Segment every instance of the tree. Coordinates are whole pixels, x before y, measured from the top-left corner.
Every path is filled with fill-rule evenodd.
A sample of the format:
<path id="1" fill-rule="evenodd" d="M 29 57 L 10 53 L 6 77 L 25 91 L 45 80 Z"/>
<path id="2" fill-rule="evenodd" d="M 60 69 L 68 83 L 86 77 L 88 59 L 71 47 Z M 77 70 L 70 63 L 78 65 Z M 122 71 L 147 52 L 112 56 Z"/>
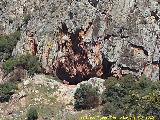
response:
<path id="1" fill-rule="evenodd" d="M 28 55 L 23 55 L 19 57 L 18 56 L 18 60 L 16 60 L 20 62 L 16 65 L 21 66 L 28 71 L 29 75 L 33 75 L 35 73 L 40 71 L 41 67 L 39 60 L 38 62 L 38 57 L 36 56 L 31 55 L 27 54 Z"/>
<path id="2" fill-rule="evenodd" d="M 81 83 L 80 88 L 77 89 L 74 96 L 75 100 L 75 102 L 74 106 L 76 110 L 89 109 L 97 107 L 99 104 L 99 93 L 96 91 L 98 91 L 97 88 L 93 87 L 91 86 L 93 85 L 87 84 L 82 84 Z"/>

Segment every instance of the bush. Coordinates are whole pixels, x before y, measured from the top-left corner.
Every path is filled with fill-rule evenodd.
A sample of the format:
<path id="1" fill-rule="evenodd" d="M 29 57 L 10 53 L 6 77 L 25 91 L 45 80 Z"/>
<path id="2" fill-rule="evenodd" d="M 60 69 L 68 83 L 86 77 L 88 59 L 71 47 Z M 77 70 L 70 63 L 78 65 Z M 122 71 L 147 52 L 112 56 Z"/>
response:
<path id="1" fill-rule="evenodd" d="M 0 52 L 8 53 L 12 53 L 12 52 L 18 41 L 19 39 L 20 41 L 20 34 L 21 36 L 20 31 L 17 31 L 9 35 L 1 35 L 0 38 Z"/>
<path id="2" fill-rule="evenodd" d="M 12 71 L 17 64 L 17 61 L 15 59 L 11 58 L 10 58 L 6 61 L 5 62 L 3 65 L 3 69 L 6 70 L 4 71 L 8 73 Z"/>
<path id="3" fill-rule="evenodd" d="M 3 58 L 3 60 L 6 60 L 10 58 L 11 54 L 12 53 L 8 53 L 0 52 L 0 62 Z"/>
<path id="4" fill-rule="evenodd" d="M 102 114 L 105 115 L 116 115 L 117 117 L 127 115 L 142 115 L 144 116 L 149 115 L 153 115 L 156 117 L 160 117 L 159 115 L 160 107 L 160 84 L 157 80 L 157 82 L 153 82 L 150 80 L 146 79 L 146 77 L 142 77 L 139 79 L 134 78 L 132 75 L 129 75 L 125 76 L 120 79 L 113 78 L 109 78 L 109 80 L 106 80 L 105 84 L 106 88 L 103 93 L 102 98 L 103 103 L 104 105 L 102 110 Z"/>
<path id="5" fill-rule="evenodd" d="M 77 89 L 74 96 L 75 100 L 75 102 L 74 106 L 76 110 L 89 109 L 97 107 L 99 104 L 99 95 L 97 91 L 98 91 L 97 88 L 92 87 L 92 85 L 86 84 L 82 84 L 81 83 L 80 88 Z"/>
<path id="6" fill-rule="evenodd" d="M 19 65 L 18 63 L 17 66 L 21 66 L 28 71 L 29 75 L 33 75 L 35 73 L 40 71 L 41 67 L 39 60 L 38 62 L 38 57 L 36 56 L 31 55 L 27 54 L 29 55 L 23 55 L 17 58 L 19 59 L 16 61 L 19 61 Z"/>
<path id="7" fill-rule="evenodd" d="M 9 59 L 7 58 L 11 57 L 12 52 L 17 43 L 20 39 L 20 34 L 21 36 L 20 31 L 17 31 L 9 35 L 1 35 L 0 38 L 0 53 L 1 57 L 0 55 L 0 60 L 5 59 Z"/>
<path id="8" fill-rule="evenodd" d="M 15 90 L 18 89 L 16 84 L 12 83 L 6 83 L 2 85 L 0 85 L 0 102 L 8 102 L 12 94 L 14 94 Z"/>
<path id="9" fill-rule="evenodd" d="M 25 15 L 23 20 L 24 24 L 28 24 L 28 22 L 31 18 L 31 16 L 32 15 L 28 14 L 26 15 Z"/>
<path id="10" fill-rule="evenodd" d="M 27 112 L 27 120 L 37 120 L 38 119 L 38 115 L 37 111 L 35 107 L 31 107 Z"/>
<path id="11" fill-rule="evenodd" d="M 38 63 L 38 58 L 36 56 L 28 55 L 24 55 L 17 57 L 8 59 L 8 60 L 4 62 L 3 67 L 3 68 L 7 73 L 11 72 L 14 68 L 15 67 L 19 67 L 19 66 L 27 70 L 29 74 L 29 75 L 33 75 L 35 72 L 39 72 L 41 67 L 39 61 Z"/>

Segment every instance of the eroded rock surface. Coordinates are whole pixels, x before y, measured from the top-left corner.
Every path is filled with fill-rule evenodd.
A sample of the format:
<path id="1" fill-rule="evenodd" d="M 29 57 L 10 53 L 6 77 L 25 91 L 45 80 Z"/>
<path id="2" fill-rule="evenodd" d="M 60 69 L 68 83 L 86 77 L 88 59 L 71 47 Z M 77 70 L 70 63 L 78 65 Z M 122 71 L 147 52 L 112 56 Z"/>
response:
<path id="1" fill-rule="evenodd" d="M 21 29 L 22 33 L 21 39 L 14 50 L 12 55 L 24 54 L 28 52 L 39 57 L 40 60 L 46 73 L 57 74 L 58 77 L 66 81 L 72 82 L 77 80 L 77 82 L 96 76 L 97 77 L 106 77 L 112 74 L 119 77 L 125 74 L 131 73 L 139 76 L 144 74 L 153 80 L 159 80 L 160 37 L 160 4 L 159 0 L 92 0 L 19 0 L 2 0 L 0 7 L 1 8 L 0 15 L 0 28 L 1 34 L 8 34 L 15 31 L 17 29 Z"/>

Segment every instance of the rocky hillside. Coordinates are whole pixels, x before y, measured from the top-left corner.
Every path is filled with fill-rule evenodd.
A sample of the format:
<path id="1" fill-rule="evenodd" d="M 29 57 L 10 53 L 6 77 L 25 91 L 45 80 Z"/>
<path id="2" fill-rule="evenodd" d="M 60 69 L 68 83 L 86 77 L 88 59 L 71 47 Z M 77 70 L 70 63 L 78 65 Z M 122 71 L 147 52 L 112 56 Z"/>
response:
<path id="1" fill-rule="evenodd" d="M 101 111 L 98 109 L 93 109 L 86 111 L 87 110 L 79 111 L 75 111 L 74 108 L 74 94 L 76 90 L 76 89 L 80 87 L 80 84 L 91 84 L 100 88 L 100 91 L 103 92 L 104 88 L 103 84 L 101 84 L 105 81 L 103 79 L 93 78 L 88 81 L 89 82 L 85 81 L 81 83 L 79 83 L 76 87 L 75 85 L 71 86 L 68 86 L 60 82 L 55 78 L 50 76 L 46 76 L 41 74 L 39 75 L 35 75 L 32 79 L 28 78 L 29 79 L 25 79 L 20 83 L 18 83 L 18 89 L 12 96 L 9 102 L 0 103 L 0 120 L 29 120 L 31 119 L 27 119 L 27 111 L 28 111 L 30 107 L 35 107 L 38 112 L 38 120 L 81 120 L 81 118 L 90 114 L 91 115 L 97 114 Z M 1 88 L 0 91 L 1 93 Z M 1 101 L 1 96 L 0 99 Z"/>
<path id="2" fill-rule="evenodd" d="M 0 0 L 0 35 L 8 35 L 20 29 L 21 37 L 13 51 L 12 56 L 18 56 L 22 54 L 28 54 L 36 55 L 41 63 L 45 73 L 56 75 L 62 80 L 68 84 L 74 84 L 92 77 L 97 77 L 106 78 L 111 75 L 120 77 L 126 74 L 131 73 L 137 76 L 145 75 L 153 80 L 159 80 L 160 37 L 160 0 Z"/>

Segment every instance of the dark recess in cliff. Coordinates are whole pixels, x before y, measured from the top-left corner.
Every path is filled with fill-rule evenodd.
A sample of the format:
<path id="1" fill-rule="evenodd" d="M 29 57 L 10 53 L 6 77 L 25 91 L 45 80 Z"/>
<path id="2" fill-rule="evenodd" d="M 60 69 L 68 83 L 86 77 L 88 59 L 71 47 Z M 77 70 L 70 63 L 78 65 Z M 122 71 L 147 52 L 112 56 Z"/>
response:
<path id="1" fill-rule="evenodd" d="M 88 0 L 88 1 L 93 7 L 97 7 L 97 6 L 99 2 L 99 0 Z"/>
<path id="2" fill-rule="evenodd" d="M 158 14 L 157 16 L 158 11 L 157 10 L 155 11 L 151 11 L 151 16 L 154 16 L 156 21 L 160 20 L 159 19 Z"/>
<path id="3" fill-rule="evenodd" d="M 62 28 L 60 28 L 60 32 L 64 32 L 62 33 L 66 34 L 68 33 L 68 29 L 65 23 L 62 23 Z"/>
<path id="4" fill-rule="evenodd" d="M 148 55 L 148 51 L 146 50 L 145 49 L 143 46 L 139 46 L 131 43 L 130 45 L 135 48 L 139 48 L 139 49 L 143 50 L 144 53 L 147 57 Z"/>
<path id="5" fill-rule="evenodd" d="M 108 61 L 104 56 L 103 54 L 103 63 L 102 61 L 103 69 L 103 73 L 102 78 L 105 79 L 106 79 L 111 76 L 111 68 L 114 63 Z"/>
<path id="6" fill-rule="evenodd" d="M 84 77 L 79 74 L 76 75 L 72 78 L 71 78 L 69 73 L 62 67 L 60 67 L 57 69 L 57 73 L 56 73 L 58 78 L 61 80 L 65 80 L 66 81 L 71 85 L 75 85 L 83 81 L 89 80 L 89 78 L 93 77 L 91 76 L 86 76 Z"/>
<path id="7" fill-rule="evenodd" d="M 56 73 L 56 74 L 59 79 L 67 81 L 70 85 L 75 85 L 83 81 L 86 81 L 93 77 L 97 77 L 95 73 L 94 75 L 94 71 L 92 72 L 91 70 L 91 72 L 88 76 L 87 74 L 84 76 L 80 75 L 82 74 L 77 74 L 73 77 L 71 79 L 70 74 L 70 73 L 66 71 L 66 70 L 63 66 L 62 64 L 57 68 Z M 103 68 L 102 70 L 103 74 L 100 78 L 106 79 L 111 76 L 111 66 L 114 64 L 110 62 L 105 58 L 103 58 L 103 62 L 102 64 Z"/>
<path id="8" fill-rule="evenodd" d="M 65 54 L 62 61 L 60 60 L 58 61 L 58 65 L 56 69 L 56 76 L 64 82 L 64 83 L 74 85 L 80 83 L 80 82 L 88 80 L 93 77 L 106 78 L 110 76 L 111 74 L 111 69 L 112 63 L 111 63 L 102 55 L 102 58 L 101 55 L 102 53 L 100 53 L 98 47 L 101 44 L 97 42 L 91 42 L 89 46 L 87 42 L 83 41 L 83 36 L 82 38 L 80 34 L 83 32 L 85 37 L 89 28 L 87 30 L 85 31 L 81 28 L 77 29 L 74 33 L 69 33 L 68 30 L 67 26 L 63 23 L 61 28 L 60 31 L 62 33 L 62 37 L 65 33 L 69 38 L 69 40 L 65 42 L 71 43 L 70 44 L 72 45 L 69 47 L 67 46 L 63 47 L 70 51 L 71 52 L 65 52 L 65 49 L 61 50 L 61 49 L 59 50 L 65 53 Z M 88 54 L 91 54 L 95 61 L 96 66 L 92 66 L 90 62 L 89 61 Z M 94 55 L 93 51 L 93 46 L 97 48 L 98 50 Z M 90 28 L 91 24 L 91 23 L 89 23 L 89 26 Z M 61 46 L 58 48 L 62 48 Z"/>

